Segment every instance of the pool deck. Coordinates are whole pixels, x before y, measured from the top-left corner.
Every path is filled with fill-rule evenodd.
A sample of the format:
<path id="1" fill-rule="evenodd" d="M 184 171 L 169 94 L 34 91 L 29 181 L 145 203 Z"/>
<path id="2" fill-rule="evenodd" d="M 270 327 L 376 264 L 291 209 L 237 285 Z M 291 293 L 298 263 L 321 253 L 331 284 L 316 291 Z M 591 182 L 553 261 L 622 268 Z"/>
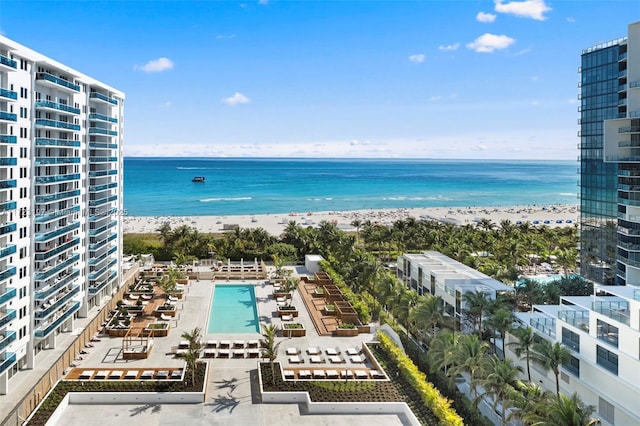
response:
<path id="1" fill-rule="evenodd" d="M 349 424 L 357 426 L 388 425 L 403 425 L 403 419 L 396 415 L 310 415 L 298 404 L 261 404 L 257 379 L 257 360 L 253 358 L 217 358 L 203 358 L 209 365 L 205 403 L 193 405 L 69 405 L 58 424 L 67 426 L 84 425 L 99 418 L 102 424 L 119 424 L 126 419 L 134 420 L 137 424 L 152 425 L 184 424 L 197 425 L 205 424 L 322 425 Z M 169 336 L 154 338 L 153 350 L 147 359 L 133 360 L 123 360 L 121 354 L 122 338 L 111 338 L 103 336 L 89 348 L 74 370 L 69 371 L 69 375 L 84 371 L 127 370 L 172 370 L 186 367 L 184 361 L 173 354 L 182 341 L 181 334 L 199 327 L 203 330 L 202 342 L 227 340 L 232 344 L 236 341 L 249 341 L 262 339 L 260 333 L 235 334 L 231 333 L 215 334 L 206 333 L 214 286 L 211 280 L 190 281 L 183 300 L 178 302 L 178 315 L 170 321 L 171 329 Z M 353 362 L 347 353 L 348 349 L 362 350 L 362 344 L 373 339 L 374 334 L 362 334 L 356 337 L 320 336 L 316 330 L 299 292 L 295 292 L 292 303 L 298 307 L 300 313 L 296 320 L 306 327 L 306 337 L 277 337 L 281 343 L 277 361 L 281 362 L 283 368 L 297 372 L 301 369 L 316 370 L 377 370 L 377 364 L 367 357 Z M 283 321 L 276 315 L 277 304 L 271 294 L 273 287 L 264 280 L 254 285 L 259 323 L 282 325 Z M 337 348 L 346 362 L 338 364 L 329 363 L 327 348 Z M 303 363 L 292 363 L 286 349 L 293 348 L 299 350 Z M 248 280 L 246 282 L 222 281 L 218 284 L 248 284 L 256 282 Z M 322 363 L 312 362 L 312 356 L 321 356 Z M 317 355 L 310 354 L 314 348 L 319 348 L 321 353 Z"/>

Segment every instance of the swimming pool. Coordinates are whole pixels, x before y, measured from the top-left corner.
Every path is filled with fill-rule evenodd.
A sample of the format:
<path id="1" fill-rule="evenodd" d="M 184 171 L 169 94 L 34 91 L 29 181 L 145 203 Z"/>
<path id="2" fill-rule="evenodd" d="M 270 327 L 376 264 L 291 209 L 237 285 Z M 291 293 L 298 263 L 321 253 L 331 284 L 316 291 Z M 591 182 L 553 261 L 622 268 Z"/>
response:
<path id="1" fill-rule="evenodd" d="M 550 274 L 546 275 L 541 275 L 529 276 L 528 278 L 541 284 L 546 285 L 554 281 L 556 281 L 566 276 L 563 274 Z M 573 278 L 578 277 L 578 274 L 569 274 L 568 277 Z M 524 281 L 521 279 L 516 283 L 520 284 Z"/>
<path id="2" fill-rule="evenodd" d="M 253 285 L 216 285 L 214 291 L 209 318 L 208 333 L 253 333 L 260 332 L 256 303 L 255 291 Z"/>

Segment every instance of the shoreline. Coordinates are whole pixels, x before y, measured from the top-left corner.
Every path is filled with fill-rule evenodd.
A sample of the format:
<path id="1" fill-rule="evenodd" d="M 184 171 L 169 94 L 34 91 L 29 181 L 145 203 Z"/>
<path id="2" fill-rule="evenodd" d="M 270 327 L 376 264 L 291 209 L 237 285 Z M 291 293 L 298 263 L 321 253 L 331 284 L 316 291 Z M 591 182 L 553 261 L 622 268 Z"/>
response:
<path id="1" fill-rule="evenodd" d="M 577 205 L 531 205 L 527 206 L 477 207 L 439 207 L 383 209 L 363 209 L 350 211 L 296 212 L 273 214 L 239 215 L 186 216 L 123 216 L 124 233 L 155 233 L 162 225 L 167 224 L 173 229 L 183 225 L 195 228 L 200 232 L 219 233 L 230 230 L 235 224 L 241 228 L 263 228 L 270 234 L 279 236 L 291 220 L 300 225 L 316 227 L 322 220 L 332 222 L 345 231 L 357 231 L 351 224 L 354 220 L 367 221 L 383 225 L 389 225 L 398 220 L 412 217 L 416 219 L 431 219 L 456 225 L 464 225 L 476 223 L 483 219 L 489 219 L 498 227 L 503 220 L 509 220 L 513 224 L 528 222 L 534 226 L 546 225 L 550 227 L 571 226 L 577 224 L 579 213 Z M 538 220 L 539 224 L 533 222 Z"/>

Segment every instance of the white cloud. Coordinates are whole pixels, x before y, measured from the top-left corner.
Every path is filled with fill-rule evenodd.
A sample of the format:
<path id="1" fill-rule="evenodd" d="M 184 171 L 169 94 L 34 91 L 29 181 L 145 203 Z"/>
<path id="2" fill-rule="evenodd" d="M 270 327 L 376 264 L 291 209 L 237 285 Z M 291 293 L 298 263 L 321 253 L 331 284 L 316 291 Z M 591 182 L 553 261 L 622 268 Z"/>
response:
<path id="1" fill-rule="evenodd" d="M 249 103 L 250 99 L 246 96 L 240 92 L 236 92 L 233 96 L 226 98 L 222 99 L 222 103 L 227 104 L 225 105 L 236 106 L 234 105 Z"/>
<path id="2" fill-rule="evenodd" d="M 448 45 L 441 45 L 437 48 L 441 51 L 454 51 L 458 49 L 460 45 L 460 43 L 456 42 L 456 43 Z"/>
<path id="3" fill-rule="evenodd" d="M 487 33 L 477 38 L 472 43 L 468 43 L 466 47 L 477 52 L 487 53 L 491 53 L 495 50 L 504 49 L 515 43 L 515 39 L 509 37 L 505 35 L 497 35 Z"/>
<path id="4" fill-rule="evenodd" d="M 370 142 L 365 140 L 366 141 L 355 140 L 351 140 L 349 144 L 351 146 L 365 146 L 370 145 Z"/>
<path id="5" fill-rule="evenodd" d="M 170 101 L 163 102 L 165 103 L 160 104 L 160 108 L 167 109 L 171 108 L 172 104 Z"/>
<path id="6" fill-rule="evenodd" d="M 567 17 L 566 20 L 568 23 L 572 23 L 576 22 L 575 18 L 571 17 Z"/>
<path id="7" fill-rule="evenodd" d="M 424 62 L 425 58 L 425 55 L 423 54 L 413 54 L 408 57 L 409 61 L 413 63 L 420 63 Z"/>
<path id="8" fill-rule="evenodd" d="M 174 67 L 174 63 L 169 59 L 165 57 L 162 57 L 157 59 L 149 61 L 145 65 L 141 66 L 135 66 L 134 69 L 144 71 L 142 72 L 151 73 L 160 72 L 172 69 Z"/>
<path id="9" fill-rule="evenodd" d="M 539 81 L 539 76 L 535 75 L 531 77 L 531 81 Z"/>
<path id="10" fill-rule="evenodd" d="M 530 18 L 536 20 L 545 20 L 548 18 L 543 15 L 553 9 L 546 4 L 545 5 L 545 0 L 536 0 L 512 1 L 504 4 L 504 0 L 495 0 L 495 11 L 500 13 L 511 14 L 520 17 Z"/>
<path id="11" fill-rule="evenodd" d="M 476 19 L 478 22 L 485 23 L 490 23 L 494 22 L 496 18 L 496 14 L 486 13 L 482 11 L 477 14 Z"/>
<path id="12" fill-rule="evenodd" d="M 216 37 L 217 40 L 230 39 L 236 38 L 236 35 L 234 34 L 220 34 L 216 35 Z"/>

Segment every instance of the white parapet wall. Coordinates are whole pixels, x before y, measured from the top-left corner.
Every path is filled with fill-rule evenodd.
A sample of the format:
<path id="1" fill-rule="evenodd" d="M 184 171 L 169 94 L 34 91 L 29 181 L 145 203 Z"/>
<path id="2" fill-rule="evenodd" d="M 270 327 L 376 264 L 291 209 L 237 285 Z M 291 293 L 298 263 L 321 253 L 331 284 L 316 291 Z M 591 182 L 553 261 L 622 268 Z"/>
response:
<path id="1" fill-rule="evenodd" d="M 122 392 L 71 392 L 68 394 L 69 400 L 68 404 L 94 404 L 98 405 L 119 404 L 196 404 L 205 402 L 205 396 L 204 392 L 178 392 L 174 393 L 170 392 L 163 393 L 145 392 L 136 393 Z"/>

